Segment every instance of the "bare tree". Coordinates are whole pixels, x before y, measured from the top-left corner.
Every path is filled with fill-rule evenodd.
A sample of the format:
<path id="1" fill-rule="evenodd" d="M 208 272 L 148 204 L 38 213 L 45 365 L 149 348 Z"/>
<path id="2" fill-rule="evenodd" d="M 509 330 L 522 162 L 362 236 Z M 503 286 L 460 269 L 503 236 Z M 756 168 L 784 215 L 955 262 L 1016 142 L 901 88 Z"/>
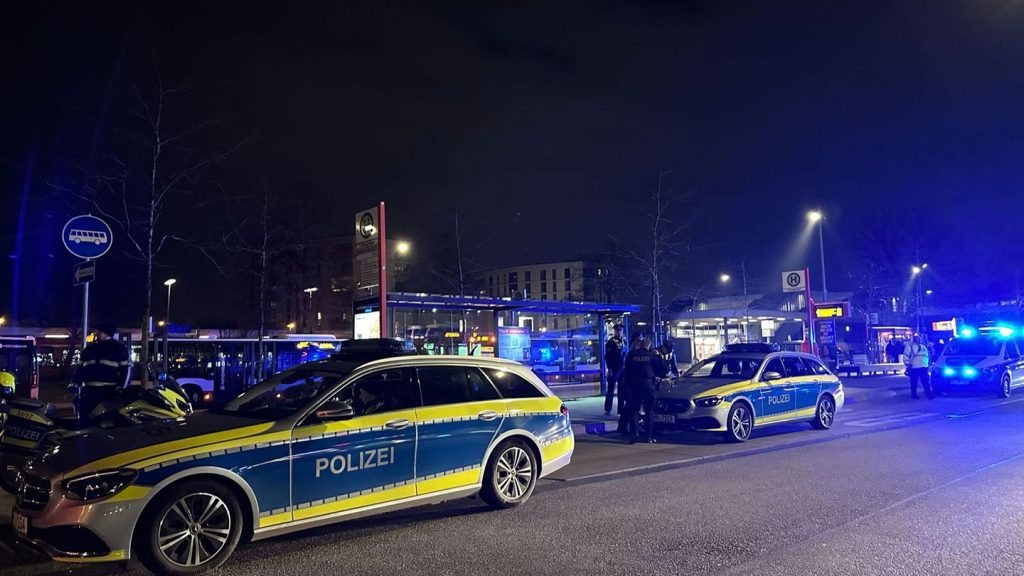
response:
<path id="1" fill-rule="evenodd" d="M 256 377 L 258 381 L 264 378 L 264 338 L 266 334 L 267 297 L 269 264 L 283 255 L 299 251 L 300 246 L 291 229 L 282 223 L 278 204 L 279 198 L 270 191 L 270 187 L 264 178 L 261 192 L 247 196 L 229 199 L 230 204 L 228 214 L 244 214 L 228 232 L 222 235 L 219 243 L 222 248 L 230 252 L 247 257 L 250 265 L 244 270 L 253 277 L 256 283 L 258 318 L 257 357 Z"/>
<path id="2" fill-rule="evenodd" d="M 187 143 L 218 122 L 211 120 L 181 126 L 179 122 L 170 120 L 171 100 L 190 91 L 188 86 L 167 88 L 158 76 L 152 95 L 148 97 L 136 85 L 135 94 L 134 126 L 121 134 L 123 143 L 112 152 L 109 162 L 99 168 L 82 169 L 82 181 L 71 185 L 59 184 L 54 185 L 86 202 L 104 218 L 119 227 L 129 246 L 127 253 L 143 263 L 144 306 L 141 348 L 141 382 L 149 386 L 149 365 L 152 316 L 153 266 L 169 242 L 177 242 L 197 248 L 209 258 L 209 252 L 181 235 L 168 232 L 173 226 L 167 225 L 170 205 L 198 188 L 207 169 L 241 146 L 241 142 L 227 149 L 202 154 Z"/>
<path id="3" fill-rule="evenodd" d="M 678 259 L 687 246 L 679 239 L 685 229 L 673 216 L 683 197 L 664 187 L 664 178 L 673 171 L 659 171 L 657 186 L 652 192 L 645 213 L 645 225 L 643 235 L 626 245 L 619 243 L 621 255 L 632 260 L 638 267 L 644 279 L 644 286 L 649 292 L 653 340 L 655 345 L 660 345 L 663 335 L 663 317 L 668 308 L 663 303 L 663 292 L 666 281 L 665 276 L 678 266 Z"/>

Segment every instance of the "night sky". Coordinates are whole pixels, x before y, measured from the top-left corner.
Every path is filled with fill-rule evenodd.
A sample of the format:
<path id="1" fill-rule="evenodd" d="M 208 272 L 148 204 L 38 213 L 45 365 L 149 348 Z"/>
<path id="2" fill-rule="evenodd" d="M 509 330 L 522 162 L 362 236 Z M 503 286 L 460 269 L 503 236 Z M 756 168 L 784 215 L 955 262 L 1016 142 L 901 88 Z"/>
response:
<path id="1" fill-rule="evenodd" d="M 353 212 L 386 200 L 391 234 L 424 244 L 450 224 L 455 209 L 470 222 L 469 234 L 488 234 L 485 264 L 499 265 L 563 259 L 606 248 L 609 235 L 629 239 L 643 233 L 641 202 L 667 169 L 666 186 L 687 196 L 673 216 L 687 227 L 687 262 L 674 273 L 679 284 L 695 286 L 737 267 L 745 252 L 753 288 L 776 289 L 780 271 L 790 266 L 819 268 L 816 244 L 798 245 L 808 208 L 823 207 L 830 289 L 856 288 L 865 257 L 882 262 L 901 279 L 916 258 L 930 262 L 936 294 L 954 301 L 1009 295 L 1024 258 L 1024 99 L 1024 5 L 1010 0 L 970 2 L 853 2 L 409 3 L 279 3 L 271 10 L 254 3 L 18 3 L 2 18 L 0 121 L 0 314 L 11 309 L 14 256 L 21 258 L 21 315 L 75 316 L 67 274 L 73 259 L 57 244 L 60 224 L 84 207 L 50 185 L 71 178 L 74 167 L 107 156 L 128 114 L 134 85 L 160 77 L 192 88 L 182 115 L 219 122 L 195 144 L 212 148 L 244 144 L 210 172 L 197 198 L 252 188 L 257 174 L 283 193 L 316 208 L 309 224 L 319 234 L 349 231 Z M 184 320 L 196 322 L 230 309 L 238 290 L 184 246 L 169 250 L 158 277 L 179 277 Z M 138 316 L 125 302 L 138 301 L 137 265 L 119 253 L 102 260 L 98 314 Z M 195 208 L 182 226 L 207 231 L 225 223 L 219 210 Z M 22 248 L 15 246 L 23 206 Z"/>

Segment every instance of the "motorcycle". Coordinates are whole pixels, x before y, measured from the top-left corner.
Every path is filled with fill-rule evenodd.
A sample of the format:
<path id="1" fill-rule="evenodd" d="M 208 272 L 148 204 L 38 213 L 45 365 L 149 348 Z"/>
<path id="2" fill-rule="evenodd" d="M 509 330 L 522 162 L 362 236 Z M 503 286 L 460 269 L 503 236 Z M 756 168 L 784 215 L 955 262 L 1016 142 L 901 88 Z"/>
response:
<path id="1" fill-rule="evenodd" d="M 28 460 L 78 436 L 92 432 L 140 424 L 149 421 L 182 418 L 193 412 L 186 392 L 171 378 L 165 378 L 150 389 L 137 384 L 117 389 L 110 397 L 102 402 L 86 417 L 74 418 L 58 418 L 56 408 L 52 403 L 11 397 L 6 398 L 6 417 L 0 437 L 0 488 L 12 493 L 16 490 L 18 474 Z"/>

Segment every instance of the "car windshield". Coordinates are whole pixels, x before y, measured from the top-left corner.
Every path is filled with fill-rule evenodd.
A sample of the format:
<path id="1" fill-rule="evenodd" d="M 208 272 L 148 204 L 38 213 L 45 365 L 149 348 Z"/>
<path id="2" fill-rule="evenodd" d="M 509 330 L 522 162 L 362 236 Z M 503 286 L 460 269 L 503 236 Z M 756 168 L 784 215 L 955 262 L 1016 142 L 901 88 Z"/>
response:
<path id="1" fill-rule="evenodd" d="M 753 378 L 763 360 L 763 356 L 748 356 L 720 355 L 702 361 L 683 374 L 683 378 L 729 378 L 740 380 Z"/>
<path id="2" fill-rule="evenodd" d="M 223 407 L 218 412 L 265 420 L 277 420 L 288 417 L 307 406 L 325 391 L 331 389 L 345 379 L 352 370 L 324 371 L 313 368 L 298 368 L 280 373 L 244 392 Z"/>
<path id="3" fill-rule="evenodd" d="M 981 336 L 973 338 L 954 338 L 948 345 L 943 355 L 951 356 L 955 355 L 966 356 L 994 356 L 1000 353 L 1002 345 L 1002 340 L 995 337 L 988 337 Z"/>

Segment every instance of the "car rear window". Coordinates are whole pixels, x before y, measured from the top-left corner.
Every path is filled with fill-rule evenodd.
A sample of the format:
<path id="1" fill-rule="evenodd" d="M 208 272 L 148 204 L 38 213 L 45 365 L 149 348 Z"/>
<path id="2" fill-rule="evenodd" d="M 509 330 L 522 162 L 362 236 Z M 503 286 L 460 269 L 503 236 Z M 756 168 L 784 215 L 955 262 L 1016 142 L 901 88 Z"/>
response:
<path id="1" fill-rule="evenodd" d="M 491 380 L 498 389 L 502 396 L 507 399 L 518 398 L 525 398 L 544 397 L 544 393 L 526 379 L 510 371 L 499 369 L 486 369 L 485 371 Z"/>
<path id="2" fill-rule="evenodd" d="M 814 359 L 806 358 L 801 358 L 806 364 L 811 372 L 816 375 L 829 375 L 831 374 L 825 366 L 820 362 Z"/>

